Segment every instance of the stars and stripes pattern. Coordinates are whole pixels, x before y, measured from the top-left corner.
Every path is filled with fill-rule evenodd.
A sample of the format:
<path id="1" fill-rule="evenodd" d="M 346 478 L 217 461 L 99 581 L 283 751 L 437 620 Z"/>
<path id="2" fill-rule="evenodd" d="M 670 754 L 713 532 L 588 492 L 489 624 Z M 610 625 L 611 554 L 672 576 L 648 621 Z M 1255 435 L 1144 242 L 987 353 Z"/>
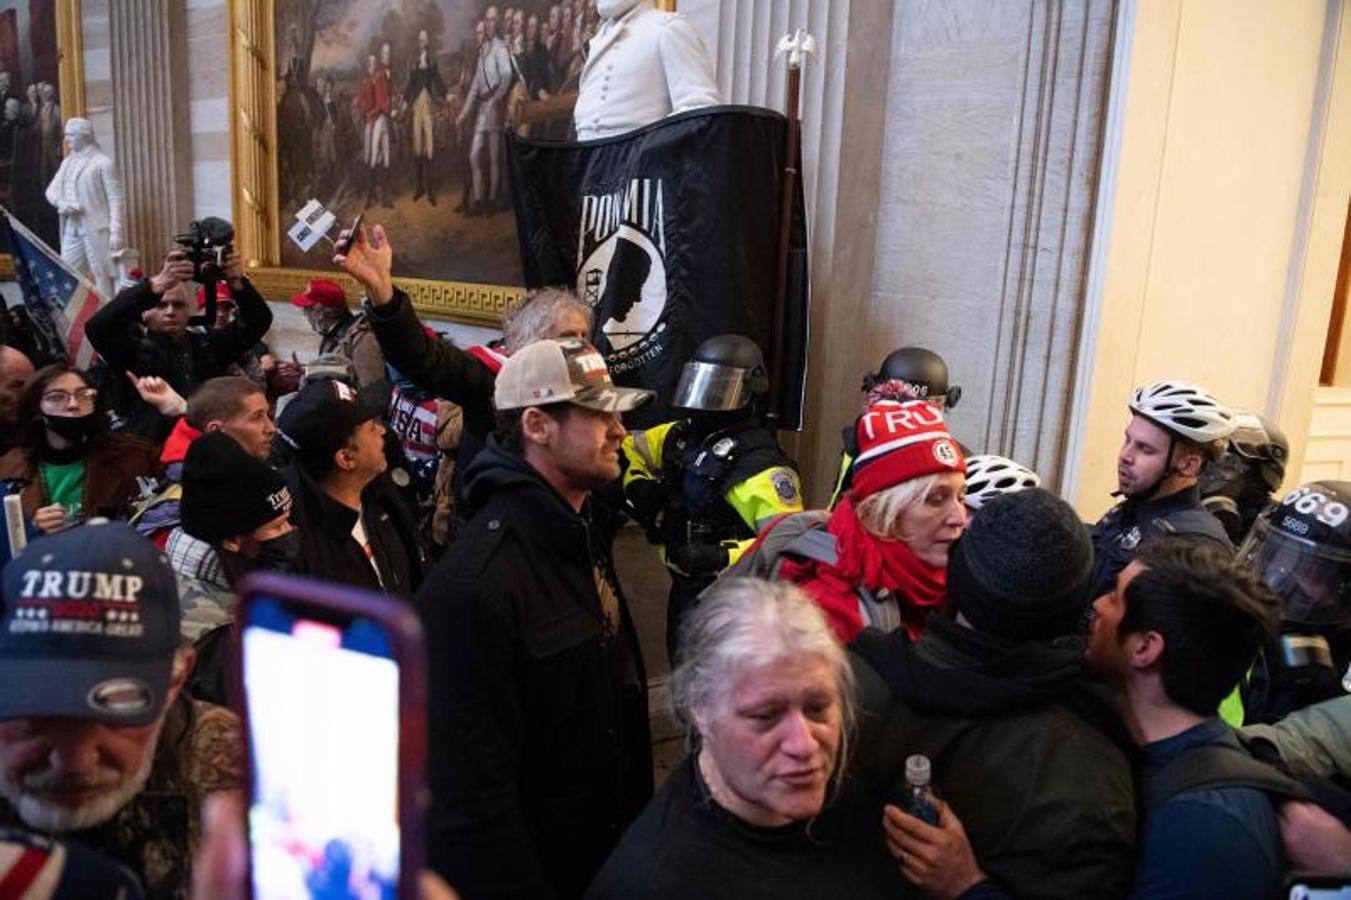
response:
<path id="1" fill-rule="evenodd" d="M 43 332 L 42 337 L 53 347 L 60 347 L 70 364 L 86 370 L 93 361 L 94 352 L 85 336 L 85 325 L 105 301 L 91 282 L 69 268 L 55 252 L 4 208 L 0 207 L 4 220 L 4 235 L 14 261 L 15 275 L 23 294 L 25 306 L 35 327 Z"/>

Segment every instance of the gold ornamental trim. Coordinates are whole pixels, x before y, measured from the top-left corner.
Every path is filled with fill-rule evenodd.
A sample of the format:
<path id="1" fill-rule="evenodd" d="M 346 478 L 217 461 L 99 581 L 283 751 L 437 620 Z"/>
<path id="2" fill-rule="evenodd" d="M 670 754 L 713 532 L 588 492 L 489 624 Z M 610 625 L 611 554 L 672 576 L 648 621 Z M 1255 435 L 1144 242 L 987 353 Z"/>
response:
<path id="1" fill-rule="evenodd" d="M 525 293 L 522 288 L 501 285 L 416 279 L 395 278 L 395 284 L 408 294 L 416 310 L 423 315 L 487 327 L 499 327 L 505 307 Z M 340 284 L 349 298 L 361 298 L 365 291 L 354 279 L 342 272 L 331 270 L 313 270 L 261 266 L 248 268 L 248 278 L 267 300 L 282 301 L 305 290 L 307 282 L 312 279 L 327 279 Z"/>
<path id="2" fill-rule="evenodd" d="M 87 114 L 85 90 L 81 12 L 81 0 L 56 0 L 55 5 L 57 54 L 58 60 L 58 95 L 63 121 L 72 117 L 83 117 Z M 15 277 L 13 259 L 8 253 L 0 253 L 0 280 L 13 281 Z"/>

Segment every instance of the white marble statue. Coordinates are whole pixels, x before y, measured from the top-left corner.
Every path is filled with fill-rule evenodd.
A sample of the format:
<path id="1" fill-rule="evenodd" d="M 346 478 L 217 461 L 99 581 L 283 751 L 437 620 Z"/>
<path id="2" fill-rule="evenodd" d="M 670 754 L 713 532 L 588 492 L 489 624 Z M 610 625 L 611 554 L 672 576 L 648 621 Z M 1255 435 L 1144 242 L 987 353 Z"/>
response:
<path id="1" fill-rule="evenodd" d="M 672 113 L 721 103 L 711 59 L 693 27 L 680 14 L 657 11 L 650 0 L 598 0 L 597 8 L 603 20 L 590 44 L 581 75 L 579 96 L 574 112 L 578 140 L 607 137 L 647 125 Z"/>
<path id="2" fill-rule="evenodd" d="M 113 255 L 122 249 L 123 233 L 123 193 L 113 162 L 99 147 L 91 124 L 87 119 L 75 117 L 66 121 L 64 135 L 69 151 L 46 190 L 46 199 L 59 213 L 62 258 L 72 269 L 84 273 L 107 299 L 112 298 L 116 268 Z"/>

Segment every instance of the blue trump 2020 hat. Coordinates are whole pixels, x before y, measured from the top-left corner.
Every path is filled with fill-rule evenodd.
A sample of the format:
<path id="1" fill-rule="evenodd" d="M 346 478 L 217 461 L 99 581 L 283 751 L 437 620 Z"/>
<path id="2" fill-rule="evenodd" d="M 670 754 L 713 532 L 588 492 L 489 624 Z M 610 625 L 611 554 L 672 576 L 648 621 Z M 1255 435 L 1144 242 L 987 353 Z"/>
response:
<path id="1" fill-rule="evenodd" d="M 176 578 L 163 553 L 126 523 L 97 521 L 37 539 L 5 567 L 0 582 L 0 694 L 0 720 L 41 716 L 93 719 L 116 725 L 138 726 L 153 723 L 163 711 L 171 679 L 174 654 L 179 642 L 180 614 Z"/>

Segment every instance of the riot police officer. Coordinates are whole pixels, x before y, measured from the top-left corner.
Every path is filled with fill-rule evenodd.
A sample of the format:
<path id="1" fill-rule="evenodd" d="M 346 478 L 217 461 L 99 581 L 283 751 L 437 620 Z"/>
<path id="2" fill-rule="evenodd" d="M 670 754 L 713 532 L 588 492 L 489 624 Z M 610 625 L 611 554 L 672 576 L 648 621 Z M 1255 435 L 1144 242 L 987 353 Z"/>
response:
<path id="1" fill-rule="evenodd" d="M 1228 440 L 1226 451 L 1217 463 L 1208 467 L 1202 476 L 1199 487 L 1204 505 L 1223 525 L 1228 535 L 1235 545 L 1241 544 L 1258 516 L 1280 489 L 1285 473 L 1285 465 L 1289 455 L 1289 445 L 1283 434 L 1273 423 L 1256 413 L 1234 410 L 1235 431 Z"/>
<path id="2" fill-rule="evenodd" d="M 1239 563 L 1251 565 L 1280 598 L 1282 611 L 1280 634 L 1267 645 L 1252 672 L 1243 696 L 1249 722 L 1276 722 L 1292 711 L 1351 692 L 1351 481 L 1321 481 L 1301 486 L 1261 514 L 1238 554 Z"/>
<path id="3" fill-rule="evenodd" d="M 721 334 L 704 341 L 685 365 L 671 405 L 689 417 L 630 434 L 623 444 L 628 467 L 624 476 L 624 495 L 673 578 L 668 603 L 666 637 L 668 654 L 674 663 L 679 622 L 703 590 L 752 543 L 761 527 L 779 515 L 803 510 L 800 483 L 795 467 L 761 419 L 769 384 L 761 350 L 752 339 L 736 334 Z"/>
<path id="4" fill-rule="evenodd" d="M 940 355 L 922 347 L 909 346 L 896 349 L 887 355 L 876 372 L 865 374 L 862 386 L 865 397 L 864 410 L 881 400 L 903 401 L 922 399 L 944 412 L 956 406 L 963 392 L 959 386 L 949 384 L 948 367 Z M 839 471 L 829 506 L 833 509 L 851 481 L 852 460 L 857 456 L 857 419 L 842 431 L 843 447 Z M 962 453 L 969 456 L 969 449 L 959 444 Z"/>

